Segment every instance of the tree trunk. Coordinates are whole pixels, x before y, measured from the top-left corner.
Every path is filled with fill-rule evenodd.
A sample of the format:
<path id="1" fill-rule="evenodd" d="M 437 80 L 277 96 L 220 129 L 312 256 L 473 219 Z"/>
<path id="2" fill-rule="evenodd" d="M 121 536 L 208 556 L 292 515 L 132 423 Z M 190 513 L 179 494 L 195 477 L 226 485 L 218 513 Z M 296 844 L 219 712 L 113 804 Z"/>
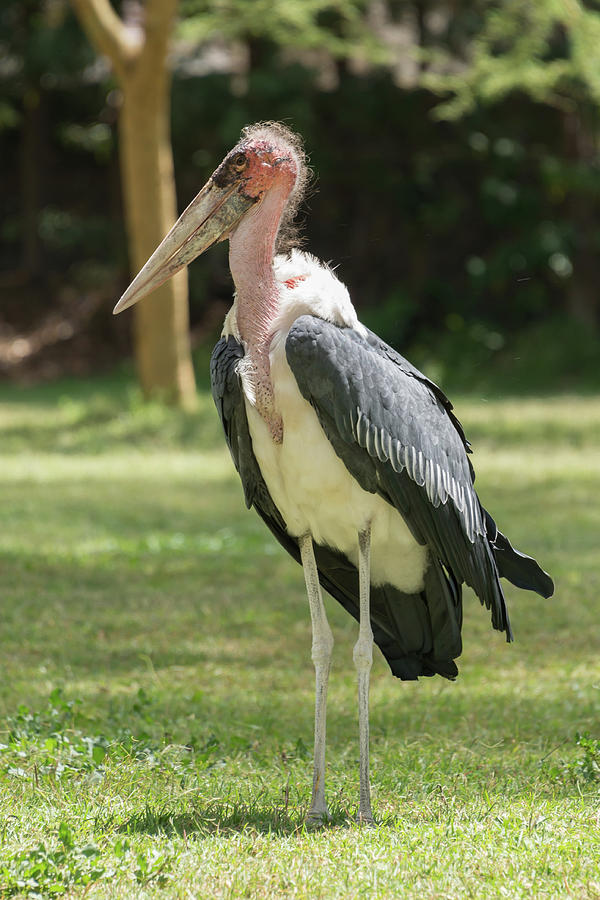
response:
<path id="1" fill-rule="evenodd" d="M 176 211 L 172 154 L 169 137 L 170 77 L 167 71 L 138 65 L 122 77 L 123 103 L 120 120 L 120 157 L 130 258 L 134 273 L 140 269 L 175 221 Z M 195 398 L 195 383 L 190 351 L 186 271 L 181 271 L 134 308 L 134 346 L 139 379 L 145 396 L 155 395 L 183 406 L 192 406 Z"/>
<path id="2" fill-rule="evenodd" d="M 71 0 L 93 46 L 110 59 L 123 93 L 123 105 L 120 117 L 120 161 L 131 267 L 134 273 L 140 269 L 173 224 L 176 217 L 176 199 L 169 128 L 171 79 L 167 59 L 169 38 L 177 7 L 177 0 L 146 0 L 142 26 L 137 18 L 128 25 L 119 17 L 109 0 Z M 195 406 L 195 382 L 190 350 L 187 275 L 182 272 L 147 298 L 134 311 L 134 344 L 138 375 L 145 396 L 155 395 L 166 401 L 186 407 Z"/>
<path id="3" fill-rule="evenodd" d="M 585 326 L 596 330 L 600 324 L 600 300 L 597 286 L 600 272 L 596 234 L 599 210 L 597 197 L 591 192 L 584 192 L 580 186 L 571 189 L 566 201 L 569 220 L 573 223 L 576 243 L 573 249 L 573 273 L 567 284 L 566 306 L 570 315 Z M 596 113 L 591 114 L 592 122 L 587 121 L 586 111 L 581 109 L 563 114 L 563 120 L 566 154 L 569 159 L 579 165 L 592 166 L 597 156 L 598 143 Z"/>

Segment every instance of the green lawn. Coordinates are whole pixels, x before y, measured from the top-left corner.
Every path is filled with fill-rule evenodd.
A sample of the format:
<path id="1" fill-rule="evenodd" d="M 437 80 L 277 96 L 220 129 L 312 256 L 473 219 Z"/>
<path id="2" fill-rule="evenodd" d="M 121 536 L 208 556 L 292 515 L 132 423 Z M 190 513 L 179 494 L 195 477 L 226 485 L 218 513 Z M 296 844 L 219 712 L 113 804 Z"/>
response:
<path id="1" fill-rule="evenodd" d="M 557 593 L 549 602 L 506 586 L 517 643 L 506 645 L 472 595 L 466 596 L 464 650 L 457 683 L 434 679 L 404 685 L 392 677 L 379 656 L 373 668 L 371 711 L 372 788 L 377 827 L 360 829 L 352 820 L 358 793 L 358 747 L 352 650 L 357 626 L 331 600 L 328 606 L 336 640 L 328 719 L 328 794 L 334 817 L 331 825 L 313 833 L 303 827 L 311 780 L 313 689 L 309 619 L 301 570 L 277 547 L 257 516 L 247 511 L 210 400 L 204 395 L 197 415 L 184 415 L 141 405 L 123 380 L 118 379 L 0 392 L 1 566 L 0 665 L 0 897 L 260 897 L 329 898 L 600 897 L 600 628 L 598 623 L 600 504 L 600 397 L 508 401 L 455 398 L 455 406 L 473 441 L 480 496 L 517 546 L 537 556 L 556 579 Z"/>

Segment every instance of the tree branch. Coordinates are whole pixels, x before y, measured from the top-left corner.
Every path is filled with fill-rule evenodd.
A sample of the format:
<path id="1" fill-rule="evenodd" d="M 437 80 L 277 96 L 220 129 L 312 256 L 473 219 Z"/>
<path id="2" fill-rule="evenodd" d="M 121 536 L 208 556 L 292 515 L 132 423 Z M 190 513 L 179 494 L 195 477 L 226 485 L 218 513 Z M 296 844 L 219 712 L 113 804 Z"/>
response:
<path id="1" fill-rule="evenodd" d="M 132 30 L 127 28 L 115 11 L 108 0 L 71 0 L 73 6 L 82 26 L 94 48 L 100 53 L 109 58 L 119 78 L 124 68 L 139 54 L 142 44 L 142 40 L 136 36 Z"/>
<path id="2" fill-rule="evenodd" d="M 143 55 L 152 59 L 165 59 L 177 11 L 179 0 L 146 0 L 145 11 L 145 41 L 143 51 Z"/>

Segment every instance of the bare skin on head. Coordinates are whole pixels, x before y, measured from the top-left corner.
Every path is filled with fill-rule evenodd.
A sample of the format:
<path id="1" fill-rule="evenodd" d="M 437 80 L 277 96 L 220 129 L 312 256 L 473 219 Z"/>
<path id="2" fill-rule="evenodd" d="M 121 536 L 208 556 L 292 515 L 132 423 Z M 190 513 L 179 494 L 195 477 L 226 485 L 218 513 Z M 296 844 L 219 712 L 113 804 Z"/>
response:
<path id="1" fill-rule="evenodd" d="M 232 157 L 247 178 L 246 195 L 258 201 L 240 222 L 230 236 L 229 263 L 236 290 L 237 324 L 240 336 L 246 350 L 244 374 L 256 408 L 267 424 L 275 442 L 281 443 L 283 436 L 283 424 L 275 405 L 270 370 L 269 356 L 273 322 L 279 310 L 279 287 L 274 276 L 273 263 L 276 243 L 283 212 L 296 185 L 300 167 L 296 156 L 288 146 L 274 144 L 262 137 L 246 138 L 233 152 Z"/>

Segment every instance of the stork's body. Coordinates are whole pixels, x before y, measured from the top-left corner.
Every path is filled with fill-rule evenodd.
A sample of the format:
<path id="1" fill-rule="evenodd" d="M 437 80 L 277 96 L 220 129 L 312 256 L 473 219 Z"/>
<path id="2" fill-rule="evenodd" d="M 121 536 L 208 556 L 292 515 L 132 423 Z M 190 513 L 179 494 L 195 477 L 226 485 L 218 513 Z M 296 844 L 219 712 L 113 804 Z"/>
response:
<path id="1" fill-rule="evenodd" d="M 428 550 L 416 542 L 398 511 L 378 495 L 364 490 L 347 469 L 323 431 L 314 408 L 302 395 L 286 357 L 286 344 L 290 329 L 299 318 L 318 310 L 319 318 L 340 327 L 354 329 L 358 335 L 365 337 L 367 331 L 359 322 L 346 288 L 328 268 L 304 253 L 293 251 L 289 257 L 276 257 L 274 269 L 278 291 L 278 313 L 272 325 L 269 360 L 275 410 L 280 414 L 283 426 L 281 441 L 274 441 L 267 424 L 254 405 L 252 385 L 242 372 L 241 384 L 253 452 L 272 500 L 285 522 L 287 534 L 297 538 L 309 533 L 317 543 L 340 550 L 354 565 L 358 565 L 357 533 L 370 523 L 372 536 L 371 579 L 375 584 L 392 583 L 405 592 L 413 593 L 422 589 Z M 225 337 L 231 336 L 242 345 L 236 319 L 237 307 L 235 302 L 222 330 Z"/>
<path id="2" fill-rule="evenodd" d="M 461 653 L 462 582 L 470 584 L 491 613 L 493 626 L 512 637 L 499 576 L 549 597 L 553 583 L 532 558 L 515 551 L 480 504 L 474 489 L 468 443 L 447 399 L 437 387 L 359 322 L 347 291 L 328 267 L 298 250 L 275 255 L 282 222 L 292 218 L 307 174 L 298 140 L 280 125 L 249 128 L 123 295 L 116 311 L 131 305 L 216 241 L 228 237 L 236 297 L 210 364 L 213 393 L 248 505 L 253 505 L 280 542 L 303 565 L 313 628 L 313 658 L 316 672 L 315 761 L 310 820 L 327 816 L 324 785 L 326 695 L 333 641 L 321 595 L 321 584 L 359 621 L 359 635 L 353 655 L 358 677 L 360 761 L 359 820 L 371 821 L 368 767 L 368 690 L 374 638 L 395 675 L 406 680 L 437 673 L 453 679 L 457 673 L 454 659 Z"/>

